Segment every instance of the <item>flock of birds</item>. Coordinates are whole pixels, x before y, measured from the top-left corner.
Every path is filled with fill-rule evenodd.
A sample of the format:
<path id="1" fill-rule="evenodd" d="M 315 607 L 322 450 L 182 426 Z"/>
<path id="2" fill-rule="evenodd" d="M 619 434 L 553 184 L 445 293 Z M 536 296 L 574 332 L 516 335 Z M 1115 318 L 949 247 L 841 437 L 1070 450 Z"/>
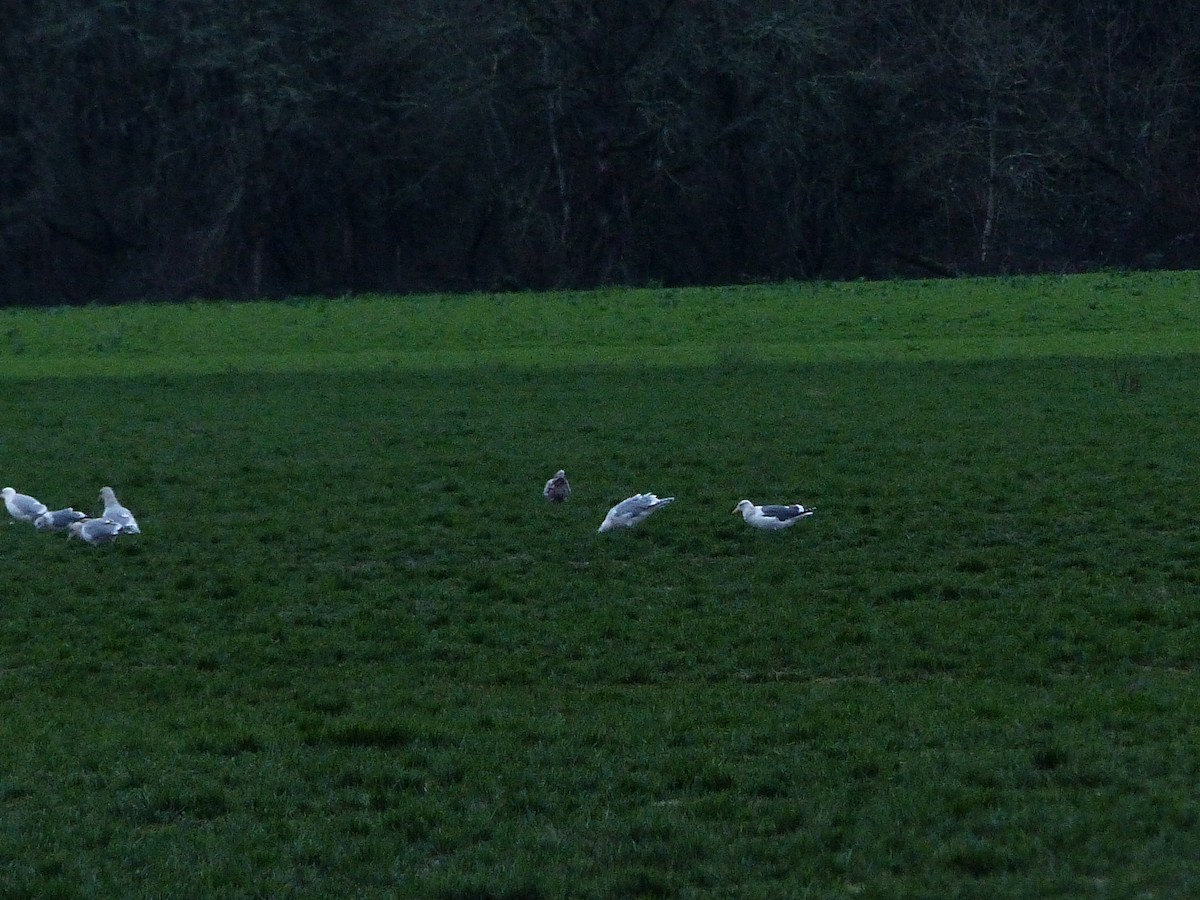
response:
<path id="1" fill-rule="evenodd" d="M 104 503 L 104 511 L 99 517 L 92 517 L 71 507 L 51 510 L 42 502 L 31 496 L 19 493 L 13 487 L 4 487 L 2 493 L 5 505 L 11 517 L 17 521 L 32 523 L 38 531 L 66 531 L 68 539 L 77 538 L 92 546 L 110 543 L 122 534 L 140 534 L 140 529 L 134 515 L 120 503 L 111 487 L 105 486 L 100 490 L 99 499 Z"/>
<path id="2" fill-rule="evenodd" d="M 134 514 L 120 503 L 111 487 L 101 488 L 99 496 L 104 505 L 104 512 L 96 518 L 70 507 L 52 510 L 32 496 L 19 493 L 12 487 L 5 487 L 1 493 L 6 507 L 13 520 L 32 523 L 38 531 L 68 531 L 68 539 L 76 537 L 91 545 L 107 544 L 126 534 L 141 534 Z M 748 500 L 741 500 L 731 512 L 740 513 L 747 525 L 764 530 L 778 530 L 789 527 L 803 518 L 813 515 L 815 510 L 799 504 L 780 505 L 776 504 L 756 505 Z M 674 497 L 660 498 L 653 493 L 638 493 L 618 503 L 609 509 L 598 530 L 601 534 L 617 528 L 630 528 L 675 501 Z M 571 496 L 571 487 L 564 470 L 559 469 L 545 484 L 543 495 L 548 502 L 564 503 Z"/>
<path id="3" fill-rule="evenodd" d="M 775 504 L 757 505 L 743 498 L 731 512 L 741 514 L 745 522 L 752 527 L 764 530 L 778 530 L 789 527 L 803 518 L 813 515 L 815 509 L 798 504 L 781 505 Z M 630 528 L 674 501 L 674 497 L 659 498 L 654 493 L 638 493 L 614 505 L 607 513 L 598 530 L 602 533 L 617 528 Z M 559 469 L 543 488 L 543 495 L 548 502 L 557 503 L 565 502 L 571 494 L 571 488 L 564 470 Z"/>

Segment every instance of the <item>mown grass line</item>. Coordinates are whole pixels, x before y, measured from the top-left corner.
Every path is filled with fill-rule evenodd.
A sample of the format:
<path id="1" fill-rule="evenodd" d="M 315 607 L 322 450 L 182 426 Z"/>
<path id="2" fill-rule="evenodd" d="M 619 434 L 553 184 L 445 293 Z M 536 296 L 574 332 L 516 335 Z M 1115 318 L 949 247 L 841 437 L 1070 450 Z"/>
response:
<path id="1" fill-rule="evenodd" d="M 1200 332 L 1169 330 L 1160 332 L 1079 334 L 1009 339 L 933 338 L 829 342 L 813 346 L 764 342 L 723 345 L 680 343 L 658 348 L 637 344 L 582 348 L 537 347 L 532 349 L 329 352 L 288 352 L 247 356 L 196 355 L 180 359 L 157 355 L 72 358 L 53 356 L 7 361 L 0 371 L 0 379 L 29 380 L 54 377 L 125 378 L 160 376 L 277 373 L 417 372 L 446 369 L 484 370 L 506 366 L 548 369 L 568 369 L 586 367 L 706 368 L 715 366 L 844 362 L 928 361 L 932 359 L 965 362 L 999 359 L 1078 358 L 1111 358 L 1179 355 L 1200 347 Z"/>
<path id="2" fill-rule="evenodd" d="M 1137 274 L 1049 278 L 762 286 L 738 288 L 399 298 L 373 297 L 279 303 L 155 305 L 0 312 L 0 377 L 18 378 L 220 374 L 226 372 L 410 370 L 504 364 L 554 367 L 586 365 L 712 365 L 734 360 L 798 363 L 867 360 L 919 361 L 1186 353 L 1200 344 L 1200 280 L 1195 273 Z"/>
<path id="3" fill-rule="evenodd" d="M 114 484 L 144 525 L 140 539 L 96 551 L 16 525 L 0 527 L 9 580 L 0 625 L 5 770 L 0 777 L 0 885 L 5 893 L 356 896 L 978 896 L 1187 895 L 1198 880 L 1195 656 L 1200 520 L 1191 486 L 1198 463 L 1197 354 L 928 361 L 878 360 L 769 365 L 735 352 L 711 365 L 482 366 L 422 370 L 37 379 L 4 397 L 4 480 L 53 501 L 87 507 L 100 484 Z M 749 531 L 731 509 L 741 496 L 815 504 L 819 515 L 779 535 Z M 628 534 L 595 534 L 609 503 L 646 489 L 678 495 L 676 504 Z M 542 503 L 540 485 L 560 465 L 574 477 L 575 496 L 561 508 Z"/>

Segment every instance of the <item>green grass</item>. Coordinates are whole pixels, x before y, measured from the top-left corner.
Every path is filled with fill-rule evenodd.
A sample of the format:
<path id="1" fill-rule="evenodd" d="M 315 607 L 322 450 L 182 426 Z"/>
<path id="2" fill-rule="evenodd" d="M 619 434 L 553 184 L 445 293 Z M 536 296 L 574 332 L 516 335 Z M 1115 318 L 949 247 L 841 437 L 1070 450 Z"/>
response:
<path id="1" fill-rule="evenodd" d="M 1200 889 L 1199 715 L 1193 668 L 1198 644 L 1197 353 L 1196 275 L 891 284 L 535 297 L 387 299 L 7 313 L 0 317 L 4 484 L 91 510 L 98 486 L 111 483 L 143 524 L 142 536 L 99 549 L 0 524 L 8 581 L 0 614 L 0 894 L 16 896 L 811 897 L 1189 896 Z M 730 511 L 741 497 L 815 504 L 817 516 L 775 535 L 751 531 Z M 678 496 L 677 503 L 628 533 L 595 534 L 610 503 L 640 489 Z M 562 465 L 576 490 L 564 507 L 543 504 L 539 488 Z"/>
<path id="2" fill-rule="evenodd" d="M 1105 358 L 1118 354 L 1171 355 L 1200 347 L 1200 320 L 1196 312 L 1200 275 L 1188 272 L 870 283 L 866 282 L 671 290 L 619 290 L 579 293 L 412 297 L 401 300 L 373 297 L 270 303 L 196 303 L 173 306 L 139 304 L 45 312 L 0 311 L 0 377 L 106 376 L 430 370 L 481 365 L 572 367 L 591 365 L 713 365 L 755 361 L 783 363 L 1005 359 L 1068 355 Z"/>

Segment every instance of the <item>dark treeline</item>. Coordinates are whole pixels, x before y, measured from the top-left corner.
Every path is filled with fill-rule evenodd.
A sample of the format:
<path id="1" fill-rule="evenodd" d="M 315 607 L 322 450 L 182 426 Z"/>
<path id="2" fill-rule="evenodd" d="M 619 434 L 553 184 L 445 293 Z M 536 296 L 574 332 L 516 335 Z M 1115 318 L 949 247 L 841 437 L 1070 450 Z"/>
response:
<path id="1" fill-rule="evenodd" d="M 383 291 L 543 288 L 620 283 L 716 283 L 793 278 L 1062 271 L 1108 266 L 1200 266 L 1200 33 L 1194 0 L 1099 0 L 1082 5 L 1032 0 L 386 0 L 5 0 L 0 47 L 0 305 Z"/>

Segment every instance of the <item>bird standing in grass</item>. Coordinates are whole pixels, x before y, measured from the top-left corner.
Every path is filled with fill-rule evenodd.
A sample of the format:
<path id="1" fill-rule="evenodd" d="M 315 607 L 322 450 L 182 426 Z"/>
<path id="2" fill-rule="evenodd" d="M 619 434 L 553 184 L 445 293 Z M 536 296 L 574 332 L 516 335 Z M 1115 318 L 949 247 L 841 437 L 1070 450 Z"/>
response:
<path id="1" fill-rule="evenodd" d="M 598 530 L 600 532 L 606 532 L 616 528 L 627 528 L 632 527 L 658 510 L 674 501 L 675 497 L 659 498 L 653 493 L 643 494 L 639 493 L 620 502 L 610 509 Z"/>
<path id="2" fill-rule="evenodd" d="M 67 530 L 72 522 L 81 521 L 89 517 L 84 513 L 75 510 L 71 507 L 45 512 L 34 520 L 34 526 L 40 531 L 60 531 Z"/>
<path id="3" fill-rule="evenodd" d="M 9 513 L 15 520 L 33 523 L 40 516 L 48 512 L 48 507 L 43 503 L 28 495 L 18 493 L 13 487 L 6 487 L 0 492 L 3 496 L 5 505 Z"/>
<path id="4" fill-rule="evenodd" d="M 571 494 L 571 487 L 565 475 L 565 471 L 560 468 L 546 484 L 543 491 L 543 495 L 548 502 L 555 503 L 563 503 Z"/>
<path id="5" fill-rule="evenodd" d="M 123 531 L 123 525 L 104 518 L 93 518 L 74 522 L 69 525 L 68 539 L 76 537 L 93 546 L 114 542 Z"/>
<path id="6" fill-rule="evenodd" d="M 735 513 L 740 512 L 748 525 L 763 530 L 779 530 L 793 525 L 801 519 L 812 515 L 816 510 L 797 504 L 756 506 L 748 500 L 741 500 L 731 512 Z"/>
<path id="7" fill-rule="evenodd" d="M 140 529 L 135 518 L 129 509 L 120 504 L 112 488 L 107 486 L 102 488 L 99 495 L 104 504 L 104 512 L 102 518 L 120 526 L 122 533 L 135 534 L 140 534 Z"/>

